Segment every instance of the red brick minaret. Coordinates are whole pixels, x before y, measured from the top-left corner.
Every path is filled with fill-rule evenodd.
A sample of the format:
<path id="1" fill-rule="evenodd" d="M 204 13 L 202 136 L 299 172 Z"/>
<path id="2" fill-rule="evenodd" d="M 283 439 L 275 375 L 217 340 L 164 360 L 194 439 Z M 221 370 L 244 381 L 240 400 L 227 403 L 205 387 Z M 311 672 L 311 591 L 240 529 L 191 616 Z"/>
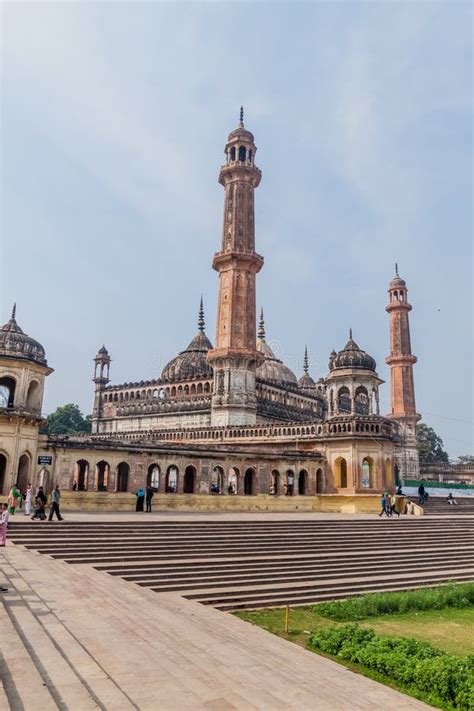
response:
<path id="1" fill-rule="evenodd" d="M 243 121 L 243 109 L 241 109 L 239 125 L 229 136 L 225 149 L 226 163 L 221 167 L 219 181 L 224 187 L 224 215 L 221 251 L 214 255 L 213 266 L 219 273 L 219 292 L 215 348 L 209 352 L 208 358 L 214 369 L 214 381 L 211 424 L 217 426 L 256 424 L 256 399 L 255 372 L 260 356 L 256 349 L 256 276 L 263 264 L 263 257 L 255 253 L 254 190 L 260 183 L 261 172 L 254 164 L 256 149 L 253 134 L 245 129 Z"/>
<path id="2" fill-rule="evenodd" d="M 386 358 L 386 362 L 391 368 L 391 411 L 388 416 L 400 423 L 401 444 L 396 456 L 397 463 L 400 478 L 416 478 L 419 473 L 419 462 L 416 431 L 416 424 L 421 417 L 416 411 L 413 372 L 413 365 L 417 362 L 417 358 L 411 353 L 411 347 L 409 321 L 408 315 L 413 307 L 408 303 L 406 282 L 398 275 L 398 266 L 395 265 L 396 274 L 390 283 L 389 290 L 390 301 L 386 309 L 390 316 L 390 356 Z"/>

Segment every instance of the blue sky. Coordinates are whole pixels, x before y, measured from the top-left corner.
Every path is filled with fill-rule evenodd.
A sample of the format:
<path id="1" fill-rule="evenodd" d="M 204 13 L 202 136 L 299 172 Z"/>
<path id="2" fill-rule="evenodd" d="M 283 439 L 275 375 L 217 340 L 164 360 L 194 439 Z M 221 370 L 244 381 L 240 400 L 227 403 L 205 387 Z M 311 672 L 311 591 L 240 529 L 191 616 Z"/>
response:
<path id="1" fill-rule="evenodd" d="M 377 360 L 379 374 L 387 380 L 388 329 L 387 290 L 396 260 L 409 288 L 413 350 L 419 360 L 415 372 L 418 410 L 443 438 L 451 456 L 473 451 L 472 372 L 472 8 L 469 2 L 315 3 L 113 3 L 4 3 L 2 7 L 2 319 L 7 320 L 14 300 L 22 329 L 42 342 L 55 373 L 48 378 L 45 412 L 71 400 L 90 413 L 93 399 L 92 358 L 104 342 L 112 355 L 112 381 L 121 382 L 157 377 L 166 361 L 185 347 L 195 333 L 200 293 L 204 294 L 208 336 L 214 340 L 217 276 L 209 264 L 220 243 L 223 194 L 217 180 L 227 134 L 236 126 L 240 104 L 245 105 L 246 125 L 255 135 L 263 178 L 256 194 L 257 249 L 266 259 L 258 280 L 257 302 L 265 307 L 267 340 L 299 376 L 307 343 L 313 377 L 326 375 L 329 351 L 342 348 L 352 326 L 355 340 Z M 381 405 L 388 412 L 389 386 L 383 386 Z"/>

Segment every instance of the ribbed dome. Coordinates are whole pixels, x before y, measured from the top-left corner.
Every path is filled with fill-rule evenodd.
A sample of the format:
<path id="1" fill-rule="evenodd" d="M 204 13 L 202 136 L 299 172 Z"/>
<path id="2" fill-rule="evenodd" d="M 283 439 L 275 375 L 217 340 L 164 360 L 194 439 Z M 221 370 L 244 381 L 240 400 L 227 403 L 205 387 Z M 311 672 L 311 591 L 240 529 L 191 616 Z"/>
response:
<path id="1" fill-rule="evenodd" d="M 213 371 L 207 360 L 207 354 L 213 347 L 206 335 L 204 331 L 205 324 L 204 317 L 203 303 L 201 298 L 199 313 L 198 324 L 199 331 L 185 350 L 181 352 L 164 367 L 161 376 L 161 380 L 174 381 L 198 378 L 203 377 L 212 377 Z"/>
<path id="2" fill-rule="evenodd" d="M 45 351 L 42 345 L 34 339 L 24 333 L 17 323 L 15 316 L 16 310 L 16 306 L 14 306 L 10 320 L 0 328 L 0 356 L 25 359 L 38 363 L 42 365 L 47 365 Z"/>
<path id="3" fill-rule="evenodd" d="M 254 138 L 253 134 L 244 127 L 243 118 L 243 107 L 241 107 L 240 112 L 240 119 L 238 127 L 229 134 L 228 141 L 229 142 L 236 138 L 250 142 L 254 144 Z"/>
<path id="4" fill-rule="evenodd" d="M 312 391 L 316 389 L 316 384 L 312 378 L 308 373 L 304 373 L 304 374 L 298 381 L 298 387 L 302 390 L 308 391 Z"/>
<path id="5" fill-rule="evenodd" d="M 393 279 L 391 280 L 389 289 L 400 287 L 406 287 L 406 282 L 399 276 L 398 269 L 398 265 L 396 262 L 395 267 L 395 275 Z"/>
<path id="6" fill-rule="evenodd" d="M 263 363 L 256 368 L 256 376 L 263 380 L 286 384 L 297 385 L 297 379 L 295 375 L 282 361 L 277 358 L 270 347 L 264 339 L 259 338 L 257 342 L 257 349 L 264 357 Z"/>
<path id="7" fill-rule="evenodd" d="M 375 371 L 376 365 L 375 360 L 358 346 L 352 338 L 352 331 L 350 331 L 350 336 L 349 340 L 343 349 L 336 354 L 333 352 L 330 357 L 329 366 L 330 370 L 346 368 L 360 368 L 368 370 Z"/>

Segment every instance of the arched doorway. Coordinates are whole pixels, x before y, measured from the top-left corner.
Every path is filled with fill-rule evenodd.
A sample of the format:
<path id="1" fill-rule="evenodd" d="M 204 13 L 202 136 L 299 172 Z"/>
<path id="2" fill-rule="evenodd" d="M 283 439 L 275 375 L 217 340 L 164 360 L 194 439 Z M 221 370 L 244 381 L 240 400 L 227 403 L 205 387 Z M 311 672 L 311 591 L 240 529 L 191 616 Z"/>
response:
<path id="1" fill-rule="evenodd" d="M 127 492 L 128 488 L 128 483 L 130 467 L 127 462 L 121 462 L 117 467 L 117 492 Z"/>
<path id="2" fill-rule="evenodd" d="M 159 489 L 160 479 L 160 469 L 159 467 L 155 462 L 148 467 L 147 480 L 147 487 L 151 488 L 156 491 L 160 490 Z"/>
<path id="3" fill-rule="evenodd" d="M 185 470 L 183 484 L 183 493 L 190 494 L 194 493 L 195 484 L 196 470 L 194 466 L 188 465 Z"/>
<path id="4" fill-rule="evenodd" d="M 298 479 L 298 495 L 306 495 L 307 493 L 307 487 L 308 475 L 306 470 L 302 470 L 299 472 Z"/>
<path id="5" fill-rule="evenodd" d="M 0 455 L 0 494 L 3 494 L 4 492 L 5 483 L 7 467 L 7 459 L 5 455 L 1 454 Z"/>
<path id="6" fill-rule="evenodd" d="M 16 382 L 13 378 L 9 377 L 2 377 L 0 380 L 0 408 L 13 408 L 14 404 L 15 394 Z"/>
<path id="7" fill-rule="evenodd" d="M 25 453 L 21 456 L 19 460 L 17 480 L 17 485 L 21 492 L 25 491 L 29 482 L 30 463 L 30 459 L 29 455 Z"/>
<path id="8" fill-rule="evenodd" d="M 228 494 L 232 495 L 236 495 L 238 493 L 239 475 L 239 471 L 236 467 L 229 469 L 228 482 Z"/>
<path id="9" fill-rule="evenodd" d="M 278 470 L 272 470 L 270 484 L 270 488 L 269 493 L 272 495 L 279 495 L 280 493 L 280 474 Z"/>
<path id="10" fill-rule="evenodd" d="M 86 460 L 82 459 L 76 462 L 76 476 L 75 480 L 77 485 L 77 491 L 87 491 L 88 486 L 88 482 L 89 464 Z"/>
<path id="11" fill-rule="evenodd" d="M 52 489 L 52 484 L 49 471 L 47 468 L 43 467 L 38 474 L 37 479 L 37 486 L 43 487 L 44 493 L 48 496 Z"/>
<path id="12" fill-rule="evenodd" d="M 323 493 L 324 489 L 324 479 L 323 470 L 319 467 L 316 473 L 316 493 L 319 494 Z"/>
<path id="13" fill-rule="evenodd" d="M 26 404 L 28 410 L 35 412 L 40 410 L 41 403 L 40 400 L 41 391 L 39 383 L 36 381 L 32 381 L 29 386 L 27 396 L 27 400 Z"/>
<path id="14" fill-rule="evenodd" d="M 104 460 L 100 460 L 96 465 L 95 482 L 95 489 L 98 491 L 107 491 L 109 478 L 110 468 L 109 463 Z"/>
<path id="15" fill-rule="evenodd" d="M 178 468 L 175 466 L 170 466 L 167 471 L 165 485 L 165 489 L 166 493 L 177 493 L 178 487 Z"/>
<path id="16" fill-rule="evenodd" d="M 338 457 L 334 463 L 334 479 L 336 488 L 347 488 L 347 463 L 346 459 L 342 457 Z"/>
<path id="17" fill-rule="evenodd" d="M 254 469 L 250 468 L 246 470 L 244 477 L 244 495 L 253 495 L 255 487 L 255 473 Z"/>
<path id="18" fill-rule="evenodd" d="M 364 457 L 362 464 L 362 488 L 374 488 L 374 460 L 370 457 Z"/>
<path id="19" fill-rule="evenodd" d="M 212 471 L 211 475 L 210 488 L 210 494 L 219 494 L 223 493 L 224 477 L 224 470 L 219 466 L 215 466 Z"/>

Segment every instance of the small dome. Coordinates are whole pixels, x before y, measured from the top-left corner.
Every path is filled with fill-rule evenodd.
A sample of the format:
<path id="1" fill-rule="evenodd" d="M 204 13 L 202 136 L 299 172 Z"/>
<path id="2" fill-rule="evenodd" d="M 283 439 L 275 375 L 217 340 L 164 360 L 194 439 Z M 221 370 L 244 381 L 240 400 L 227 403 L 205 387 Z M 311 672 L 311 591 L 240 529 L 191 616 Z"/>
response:
<path id="1" fill-rule="evenodd" d="M 34 339 L 24 333 L 17 323 L 15 316 L 16 314 L 16 304 L 13 308 L 12 315 L 9 321 L 0 328 L 0 356 L 6 357 L 26 359 L 46 366 L 47 362 L 44 349 L 42 345 Z"/>
<path id="2" fill-rule="evenodd" d="M 203 377 L 207 378 L 213 376 L 213 370 L 208 362 L 207 357 L 208 351 L 214 348 L 204 332 L 205 326 L 203 302 L 201 297 L 198 321 L 198 333 L 192 340 L 186 349 L 180 353 L 166 365 L 161 374 L 161 380 L 174 381 L 198 378 Z"/>
<path id="3" fill-rule="evenodd" d="M 398 265 L 399 264 L 395 263 L 395 275 L 393 279 L 391 280 L 389 289 L 404 287 L 406 287 L 406 282 L 399 275 L 398 269 Z"/>
<path id="4" fill-rule="evenodd" d="M 98 355 L 109 355 L 107 350 L 104 344 L 99 350 L 98 353 Z"/>
<path id="5" fill-rule="evenodd" d="M 161 380 L 174 381 L 198 378 L 201 377 L 212 377 L 213 371 L 207 359 L 207 352 L 212 349 L 212 345 L 205 333 L 200 331 L 192 340 L 186 349 L 181 352 L 166 365 L 161 374 Z"/>
<path id="6" fill-rule="evenodd" d="M 352 331 L 351 329 L 349 340 L 343 349 L 336 354 L 332 353 L 330 358 L 329 365 L 330 370 L 346 368 L 360 368 L 368 370 L 375 371 L 376 365 L 375 360 L 358 346 L 352 338 Z"/>
<path id="7" fill-rule="evenodd" d="M 243 120 L 244 116 L 243 107 L 241 107 L 240 112 L 240 118 L 238 127 L 230 133 L 228 138 L 228 142 L 230 142 L 237 138 L 243 140 L 254 143 L 254 137 L 252 133 L 246 129 L 245 129 Z"/>
<path id="8" fill-rule="evenodd" d="M 316 389 L 316 384 L 312 378 L 308 373 L 304 373 L 304 374 L 298 381 L 298 385 L 299 389 L 306 391 L 312 391 Z"/>

